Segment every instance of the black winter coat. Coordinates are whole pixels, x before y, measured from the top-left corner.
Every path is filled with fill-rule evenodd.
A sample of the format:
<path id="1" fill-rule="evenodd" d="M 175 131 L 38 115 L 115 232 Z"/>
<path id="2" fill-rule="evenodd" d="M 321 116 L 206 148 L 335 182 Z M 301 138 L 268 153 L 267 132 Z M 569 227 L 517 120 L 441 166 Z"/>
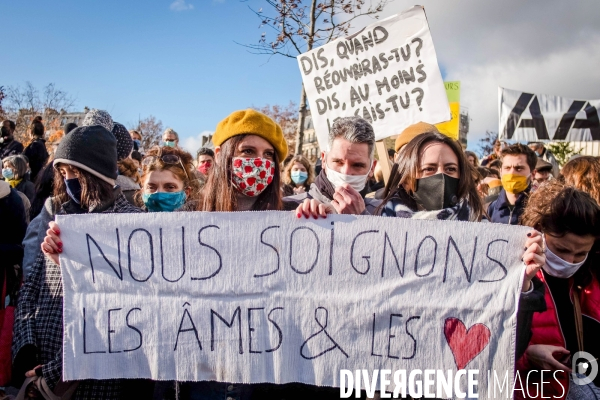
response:
<path id="1" fill-rule="evenodd" d="M 10 192 L 7 196 L 0 198 L 0 221 L 2 221 L 2 225 L 5 229 L 0 229 L 0 253 L 3 257 L 0 257 L 0 280 L 2 279 L 3 273 L 5 268 L 11 268 L 16 264 L 21 264 L 23 256 L 23 249 L 22 242 L 27 228 L 25 208 L 21 199 L 17 191 L 11 188 Z"/>
<path id="2" fill-rule="evenodd" d="M 35 187 L 33 183 L 26 179 L 22 179 L 20 183 L 15 187 L 16 190 L 26 195 L 26 196 L 29 200 L 31 204 L 35 196 Z"/>
<path id="3" fill-rule="evenodd" d="M 14 324 L 14 335 L 12 348 L 13 360 L 13 377 L 23 376 L 25 372 L 38 364 L 42 364 L 42 374 L 52 389 L 62 376 L 63 304 L 63 292 L 61 268 L 40 252 L 33 266 L 30 274 L 19 294 Z M 122 399 L 123 380 L 81 380 L 72 399 Z M 115 213 L 132 213 L 143 212 L 138 208 L 134 207 L 129 204 L 119 189 L 116 189 L 114 199 L 92 212 Z M 70 201 L 62 205 L 61 213 L 66 214 L 77 213 L 78 207 Z"/>
<path id="4" fill-rule="evenodd" d="M 5 158 L 9 156 L 21 154 L 23 151 L 23 145 L 18 141 L 13 139 L 9 142 L 4 143 L 0 144 L 0 160 Z"/>

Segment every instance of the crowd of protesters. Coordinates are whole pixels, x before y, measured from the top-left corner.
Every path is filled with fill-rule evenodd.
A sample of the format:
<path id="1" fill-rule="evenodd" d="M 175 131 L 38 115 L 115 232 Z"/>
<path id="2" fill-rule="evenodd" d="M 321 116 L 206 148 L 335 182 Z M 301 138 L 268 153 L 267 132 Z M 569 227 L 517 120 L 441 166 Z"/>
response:
<path id="1" fill-rule="evenodd" d="M 328 151 L 321 154 L 319 169 L 303 155 L 290 155 L 280 126 L 268 116 L 250 109 L 233 112 L 219 123 L 212 137 L 213 149 L 202 148 L 193 156 L 179 146 L 179 133 L 168 127 L 159 146 L 142 149 L 143 132 L 126 129 L 103 110 L 92 109 L 80 125 L 69 124 L 53 134 L 57 139 L 50 147 L 41 117 L 35 117 L 28 128 L 28 142 L 25 146 L 15 139 L 15 122 L 3 120 L 0 150 L 3 178 L 0 182 L 0 219 L 4 228 L 0 234 L 0 285 L 7 288 L 11 305 L 16 306 L 11 353 L 12 367 L 12 386 L 19 388 L 27 377 L 42 377 L 50 389 L 71 388 L 73 399 L 155 399 L 338 398 L 340 390 L 300 384 L 261 384 L 245 385 L 222 382 L 153 382 L 145 380 L 84 380 L 74 386 L 62 381 L 62 282 L 58 256 L 69 243 L 63 243 L 54 217 L 58 214 L 288 210 L 291 218 L 327 218 L 328 214 L 373 215 L 387 217 L 524 225 L 532 228 L 523 239 L 523 284 L 519 304 L 515 357 L 518 370 L 526 374 L 531 370 L 561 370 L 559 382 L 540 379 L 537 384 L 545 387 L 545 394 L 570 399 L 590 399 L 598 395 L 599 378 L 587 386 L 570 385 L 570 355 L 582 350 L 600 357 L 600 287 L 598 279 L 600 224 L 600 159 L 581 155 L 561 167 L 543 143 L 513 144 L 495 143 L 491 154 L 481 159 L 425 121 L 411 126 L 397 136 L 393 150 L 377 159 L 375 155 L 375 134 L 370 123 L 359 117 L 341 118 L 332 125 L 328 138 Z M 384 180 L 382 163 L 389 163 L 391 174 Z M 36 391 L 30 388 L 27 395 L 35 399 Z"/>

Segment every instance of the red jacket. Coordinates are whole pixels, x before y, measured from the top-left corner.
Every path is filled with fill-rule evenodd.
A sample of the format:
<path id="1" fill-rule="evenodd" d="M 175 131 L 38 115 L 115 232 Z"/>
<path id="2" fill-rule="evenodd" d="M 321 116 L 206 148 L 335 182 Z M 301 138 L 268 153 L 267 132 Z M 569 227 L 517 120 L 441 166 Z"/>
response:
<path id="1" fill-rule="evenodd" d="M 547 307 L 547 311 L 534 313 L 532 325 L 532 337 L 529 344 L 543 344 L 566 347 L 565 341 L 553 299 L 542 272 L 541 269 L 536 276 L 545 284 L 545 299 Z M 525 390 L 525 397 L 522 391 L 516 390 L 514 394 L 515 399 L 541 398 L 541 386 L 540 379 L 535 379 L 533 372 L 530 376 L 530 382 L 527 392 L 527 375 L 530 370 L 537 370 L 538 368 L 529 362 L 526 352 L 517 362 L 516 367 L 520 375 L 521 381 Z M 590 283 L 581 291 L 580 300 L 582 314 L 594 319 L 600 322 L 600 285 L 595 275 Z M 543 373 L 543 396 L 564 399 L 568 393 L 569 383 L 569 377 L 566 373 L 557 373 L 555 379 L 553 373 Z M 563 321 L 563 323 L 574 324 L 574 321 Z M 570 281 L 571 289 L 573 284 L 573 277 Z"/>

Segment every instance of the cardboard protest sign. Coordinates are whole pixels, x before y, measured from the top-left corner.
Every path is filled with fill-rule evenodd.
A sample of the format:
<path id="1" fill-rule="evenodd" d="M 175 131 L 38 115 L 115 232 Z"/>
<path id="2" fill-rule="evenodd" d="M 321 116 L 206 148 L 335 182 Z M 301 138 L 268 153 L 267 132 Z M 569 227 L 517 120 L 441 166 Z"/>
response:
<path id="1" fill-rule="evenodd" d="M 327 137 L 330 127 L 337 118 L 357 115 L 372 123 L 377 141 L 398 134 L 410 125 L 422 121 L 433 124 L 446 121 L 451 118 L 447 99 L 424 9 L 418 5 L 402 13 L 370 25 L 351 36 L 339 39 L 300 55 L 297 58 L 310 106 L 311 114 L 320 148 L 327 149 Z"/>
<path id="2" fill-rule="evenodd" d="M 498 224 L 491 230 L 489 224 L 338 215 L 319 220 L 299 220 L 288 212 L 250 212 L 242 213 L 170 213 L 57 216 L 65 249 L 60 257 L 64 286 L 64 379 L 143 378 L 186 381 L 213 380 L 238 383 L 297 382 L 338 387 L 341 369 L 439 370 L 444 371 L 479 370 L 480 396 L 485 397 L 484 375 L 489 370 L 513 380 L 516 310 L 524 268 L 521 261 L 527 228 Z"/>
<path id="3" fill-rule="evenodd" d="M 452 119 L 449 121 L 442 123 L 436 125 L 440 133 L 444 134 L 456 140 L 459 140 L 460 117 L 460 81 L 453 81 L 449 82 L 443 82 L 446 89 L 446 93 L 449 103 Z"/>
<path id="4" fill-rule="evenodd" d="M 600 100 L 575 100 L 557 96 L 528 93 L 507 89 L 499 87 L 499 139 L 513 140 L 522 142 L 533 141 L 572 141 L 579 142 L 600 140 Z"/>

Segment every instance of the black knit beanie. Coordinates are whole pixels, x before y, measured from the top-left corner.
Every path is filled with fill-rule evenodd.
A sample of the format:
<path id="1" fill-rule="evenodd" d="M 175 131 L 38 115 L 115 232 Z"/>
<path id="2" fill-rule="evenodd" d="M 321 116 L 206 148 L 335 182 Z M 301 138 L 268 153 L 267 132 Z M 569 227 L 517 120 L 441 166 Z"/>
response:
<path id="1" fill-rule="evenodd" d="M 64 135 L 66 135 L 74 129 L 78 127 L 79 126 L 75 123 L 71 122 L 65 125 L 63 129 Z"/>
<path id="2" fill-rule="evenodd" d="M 113 185 L 117 176 L 117 142 L 114 135 L 110 131 L 99 125 L 92 126 L 84 126 L 76 128 L 62 138 L 55 153 L 54 166 L 60 163 L 68 164 L 84 170 L 100 178 Z"/>
<path id="3" fill-rule="evenodd" d="M 133 148 L 133 141 L 130 134 L 126 127 L 119 123 L 115 122 L 113 126 L 112 131 L 117 141 L 117 156 L 118 162 L 128 157 L 131 152 Z"/>

